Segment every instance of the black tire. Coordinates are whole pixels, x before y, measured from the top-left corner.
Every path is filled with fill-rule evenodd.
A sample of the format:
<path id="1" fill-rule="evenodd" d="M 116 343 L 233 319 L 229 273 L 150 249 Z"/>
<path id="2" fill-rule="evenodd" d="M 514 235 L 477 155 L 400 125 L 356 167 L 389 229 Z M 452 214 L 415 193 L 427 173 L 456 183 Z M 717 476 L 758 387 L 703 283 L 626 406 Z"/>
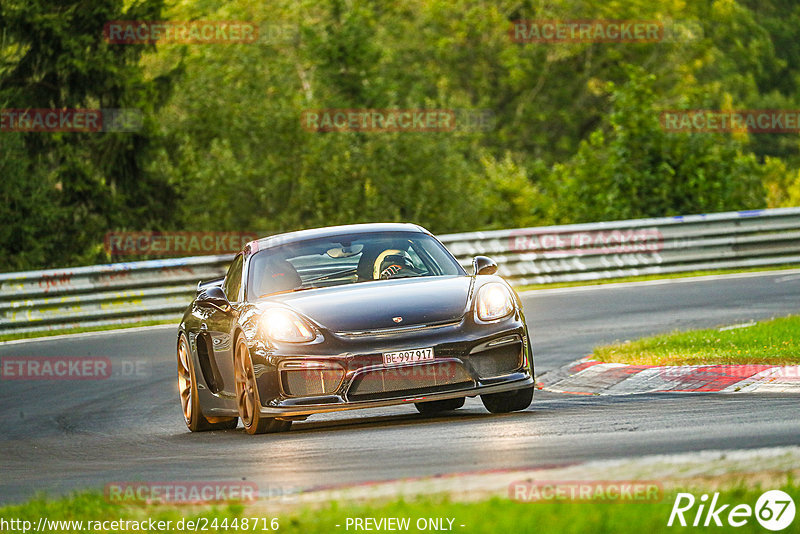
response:
<path id="1" fill-rule="evenodd" d="M 422 414 L 428 415 L 442 412 L 455 410 L 462 407 L 465 402 L 465 397 L 459 397 L 461 398 L 448 399 L 436 401 L 422 402 L 415 403 L 416 409 Z"/>
<path id="2" fill-rule="evenodd" d="M 531 387 L 505 392 L 481 395 L 482 402 L 487 410 L 492 413 L 506 413 L 523 410 L 530 406 L 533 396 L 534 386 Z"/>
<path id="3" fill-rule="evenodd" d="M 238 417 L 208 419 L 203 415 L 199 400 L 196 373 L 193 360 L 185 334 L 181 333 L 179 339 L 177 349 L 177 368 L 179 391 L 179 395 L 185 423 L 191 432 L 218 430 L 227 430 L 236 428 L 238 424 Z"/>
<path id="4" fill-rule="evenodd" d="M 238 336 L 235 345 L 234 362 L 237 405 L 241 419 L 246 431 L 251 435 L 256 434 L 282 432 L 290 429 L 292 422 L 280 420 L 262 415 L 259 408 L 261 405 L 252 362 L 249 350 L 242 336 Z"/>

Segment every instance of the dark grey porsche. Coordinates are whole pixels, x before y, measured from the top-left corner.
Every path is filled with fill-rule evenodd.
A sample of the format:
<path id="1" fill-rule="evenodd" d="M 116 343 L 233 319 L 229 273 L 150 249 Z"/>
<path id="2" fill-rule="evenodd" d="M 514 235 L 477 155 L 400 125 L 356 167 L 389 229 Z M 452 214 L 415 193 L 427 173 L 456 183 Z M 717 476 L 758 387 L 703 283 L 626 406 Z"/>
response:
<path id="1" fill-rule="evenodd" d="M 265 238 L 247 244 L 232 262 L 225 277 L 198 283 L 197 295 L 183 316 L 178 332 L 177 351 L 180 399 L 186 424 L 193 431 L 236 428 L 239 417 L 250 434 L 288 430 L 292 422 L 322 412 L 413 403 L 422 414 L 458 409 L 467 397 L 479 395 L 489 412 L 501 413 L 527 409 L 533 396 L 533 364 L 531 346 L 520 300 L 512 288 L 495 274 L 497 265 L 482 255 L 474 259 L 471 277 L 439 241 L 424 228 L 409 224 L 364 224 L 299 231 Z"/>

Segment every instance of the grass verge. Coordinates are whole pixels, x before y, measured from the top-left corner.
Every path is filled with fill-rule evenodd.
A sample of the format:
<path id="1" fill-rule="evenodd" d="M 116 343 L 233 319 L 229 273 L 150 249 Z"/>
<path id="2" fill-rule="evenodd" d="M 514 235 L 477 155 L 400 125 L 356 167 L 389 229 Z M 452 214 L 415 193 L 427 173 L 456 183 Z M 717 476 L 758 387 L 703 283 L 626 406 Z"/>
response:
<path id="1" fill-rule="evenodd" d="M 409 518 L 409 532 L 429 531 L 416 528 L 418 519 L 444 518 L 443 525 L 449 526 L 447 519 L 452 519 L 452 531 L 468 533 L 583 533 L 672 532 L 681 526 L 666 526 L 678 491 L 670 490 L 658 502 L 604 501 L 557 501 L 521 502 L 495 497 L 469 503 L 453 502 L 445 498 L 429 497 L 419 499 L 353 504 L 331 502 L 321 507 L 280 510 L 263 509 L 254 517 L 252 510 L 238 504 L 189 509 L 172 507 L 123 506 L 109 503 L 98 493 L 85 493 L 62 499 L 51 500 L 41 497 L 22 505 L 0 507 L 0 519 L 29 521 L 34 530 L 41 517 L 51 521 L 82 521 L 81 525 L 49 525 L 48 532 L 129 532 L 138 530 L 130 527 L 116 529 L 98 524 L 93 527 L 92 522 L 120 520 L 135 521 L 149 520 L 171 522 L 159 532 L 175 532 L 190 531 L 186 521 L 200 522 L 202 532 L 227 532 L 276 530 L 283 533 L 328 533 L 355 531 L 354 527 L 346 528 L 348 518 Z M 753 508 L 763 491 L 777 488 L 761 488 L 741 485 L 719 490 L 718 504 L 745 504 Z M 714 531 L 765 532 L 756 519 L 751 516 L 743 527 L 737 529 L 712 527 Z M 780 488 L 791 496 L 795 502 L 800 502 L 800 487 L 790 479 Z M 684 515 L 690 524 L 695 518 L 696 505 Z M 699 500 L 702 490 L 689 490 Z M 248 528 L 242 528 L 242 520 L 248 516 Z M 252 517 L 258 518 L 258 528 L 253 528 Z M 8 532 L 23 532 L 19 529 L 3 528 Z M 274 529 L 273 518 L 277 519 L 278 528 Z M 720 518 L 725 522 L 727 511 Z M 237 528 L 230 527 L 236 519 Z M 178 525 L 183 519 L 183 529 Z"/>
<path id="2" fill-rule="evenodd" d="M 533 284 L 521 286 L 515 288 L 518 292 L 558 288 L 602 285 L 631 282 L 637 282 L 697 277 L 718 275 L 791 270 L 800 268 L 800 264 L 793 264 L 789 265 L 781 266 L 758 267 L 743 269 L 732 269 L 710 270 L 691 271 L 682 273 L 675 273 L 635 276 L 585 281 L 565 282 L 546 284 Z"/>
<path id="3" fill-rule="evenodd" d="M 784 365 L 800 364 L 800 316 L 790 316 L 745 325 L 697 330 L 658 335 L 637 340 L 597 347 L 590 357 L 603 362 L 639 365 L 654 365 L 753 364 Z"/>

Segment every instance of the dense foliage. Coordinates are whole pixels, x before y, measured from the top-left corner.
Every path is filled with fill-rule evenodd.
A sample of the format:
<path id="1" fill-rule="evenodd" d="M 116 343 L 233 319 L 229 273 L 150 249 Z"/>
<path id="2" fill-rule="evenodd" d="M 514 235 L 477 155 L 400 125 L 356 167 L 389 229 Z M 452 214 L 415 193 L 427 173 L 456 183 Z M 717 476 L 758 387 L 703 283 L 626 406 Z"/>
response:
<path id="1" fill-rule="evenodd" d="M 263 234 L 321 225 L 382 220 L 419 222 L 436 233 L 794 205 L 800 203 L 800 140 L 797 134 L 700 134 L 664 132 L 659 122 L 660 109 L 800 109 L 800 5 L 791 0 L 550 1 L 411 0 L 376 2 L 365 0 L 186 1 L 138 0 L 2 0 L 0 10 L 0 108 L 136 108 L 144 113 L 143 127 L 135 133 L 0 133 L 0 270 L 17 270 L 109 261 L 101 242 L 109 230 L 247 230 Z M 492 128 L 450 132 L 313 132 L 301 128 L 302 111 L 331 108 L 491 110 Z M 253 44 L 112 45 L 103 39 L 103 24 L 112 20 L 238 20 L 258 23 L 261 38 Z M 661 20 L 670 30 L 670 39 L 650 43 L 514 43 L 509 35 L 511 21 L 519 19 L 598 19 Z"/>

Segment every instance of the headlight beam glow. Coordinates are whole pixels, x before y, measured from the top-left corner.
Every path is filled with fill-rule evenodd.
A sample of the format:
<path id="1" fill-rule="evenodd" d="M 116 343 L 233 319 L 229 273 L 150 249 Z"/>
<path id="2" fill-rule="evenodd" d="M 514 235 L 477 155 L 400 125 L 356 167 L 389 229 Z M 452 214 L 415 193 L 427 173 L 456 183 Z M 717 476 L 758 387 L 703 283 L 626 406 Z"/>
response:
<path id="1" fill-rule="evenodd" d="M 476 313 L 479 319 L 483 321 L 491 321 L 503 318 L 512 313 L 514 309 L 514 305 L 512 297 L 509 291 L 501 283 L 490 283 L 480 288 L 477 298 L 476 307 Z"/>
<path id="2" fill-rule="evenodd" d="M 296 343 L 312 341 L 316 338 L 312 328 L 306 322 L 293 312 L 286 309 L 274 308 L 266 311 L 261 318 L 261 324 L 264 332 L 268 338 L 274 341 Z"/>

